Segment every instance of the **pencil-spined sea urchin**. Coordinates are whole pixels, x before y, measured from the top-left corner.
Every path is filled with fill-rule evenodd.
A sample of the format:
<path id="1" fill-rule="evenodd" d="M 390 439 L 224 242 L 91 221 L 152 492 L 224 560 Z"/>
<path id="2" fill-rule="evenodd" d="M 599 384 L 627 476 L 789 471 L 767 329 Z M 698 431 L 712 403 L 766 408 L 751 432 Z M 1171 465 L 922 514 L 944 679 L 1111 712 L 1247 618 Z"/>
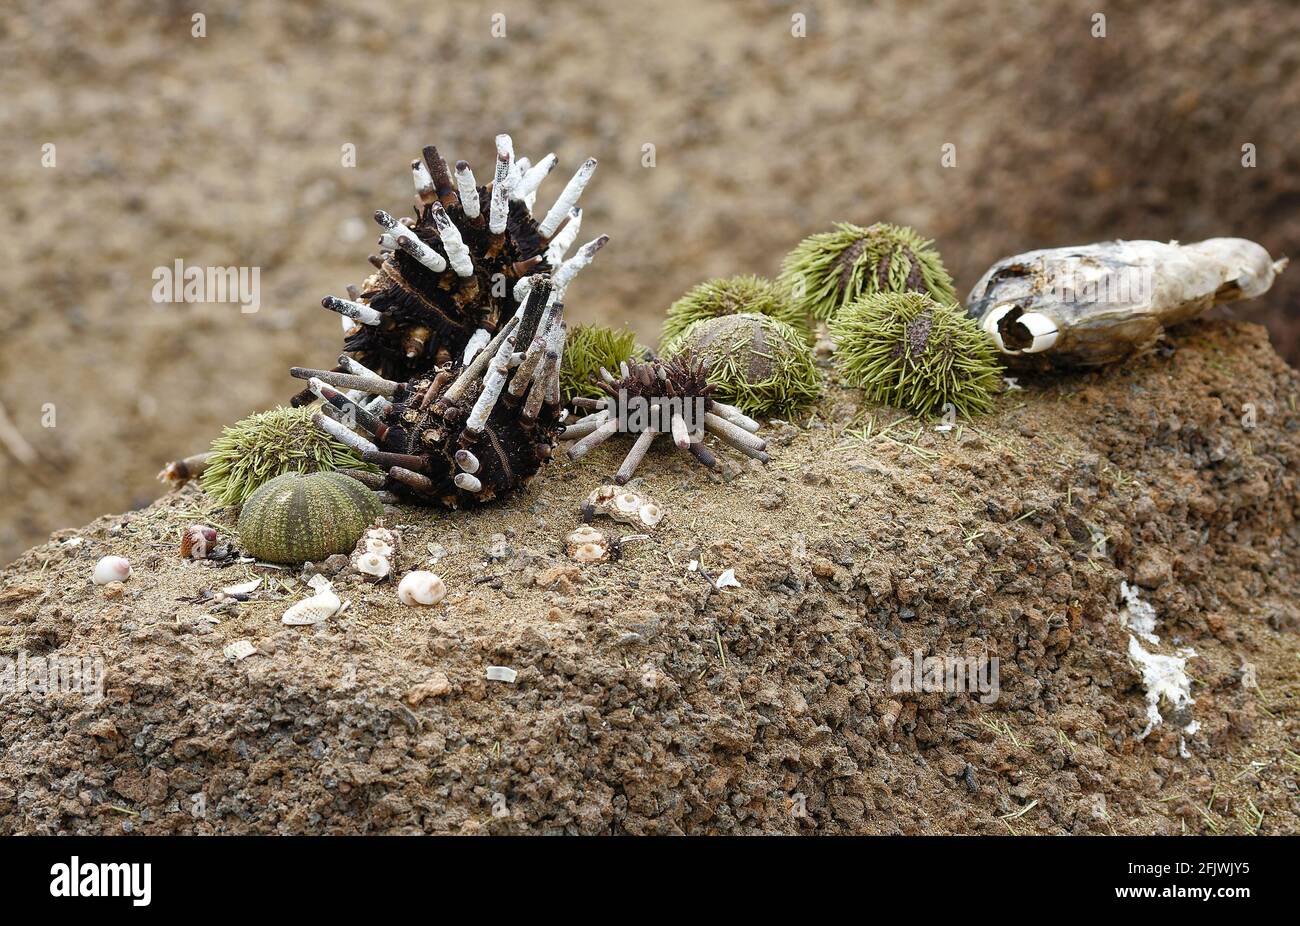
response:
<path id="1" fill-rule="evenodd" d="M 716 466 L 716 457 L 702 444 L 705 431 L 750 457 L 767 462 L 766 442 L 754 435 L 760 426 L 737 408 L 714 400 L 704 361 L 686 351 L 672 360 L 622 363 L 618 378 L 602 367 L 597 383 L 606 396 L 600 399 L 574 398 L 572 404 L 591 413 L 563 429 L 561 439 L 575 441 L 567 453 L 575 461 L 621 430 L 638 435 L 617 473 L 614 480 L 621 485 L 632 478 L 654 439 L 661 433 L 670 433 L 674 444 L 708 467 Z"/>
<path id="2" fill-rule="evenodd" d="M 563 310 L 549 276 L 541 275 L 530 278 L 526 300 L 488 344 L 467 350 L 464 362 L 455 359 L 403 382 L 387 380 L 344 355 L 345 372 L 294 368 L 293 375 L 309 379 L 309 389 L 327 403 L 312 417 L 315 424 L 385 471 L 382 475 L 348 472 L 364 483 L 415 503 L 460 507 L 478 504 L 512 492 L 533 476 L 549 456 L 559 430 L 560 402 L 559 371 L 565 337 Z"/>
<path id="3" fill-rule="evenodd" d="M 398 219 L 381 210 L 374 214 L 381 231 L 379 246 L 386 255 L 370 257 L 376 271 L 358 288 L 349 286 L 347 299 L 329 295 L 322 300 L 322 306 L 343 316 L 346 349 L 363 365 L 383 377 L 402 381 L 463 357 L 468 348 L 481 348 L 517 311 L 527 291 L 524 282 L 531 274 L 550 273 L 553 289 L 559 294 L 607 240 L 603 235 L 587 244 L 568 260 L 563 259 L 579 232 L 583 212 L 575 205 L 597 166 L 594 158 L 584 162 L 540 221 L 531 213 L 538 186 L 556 165 L 556 156 L 550 153 L 534 166 L 526 157 L 516 160 L 510 135 L 496 136 L 496 167 L 491 183 L 479 187 L 467 161 L 458 161 L 453 172 L 435 146 L 425 147 L 422 160 L 411 161 L 416 196 L 415 217 Z"/>

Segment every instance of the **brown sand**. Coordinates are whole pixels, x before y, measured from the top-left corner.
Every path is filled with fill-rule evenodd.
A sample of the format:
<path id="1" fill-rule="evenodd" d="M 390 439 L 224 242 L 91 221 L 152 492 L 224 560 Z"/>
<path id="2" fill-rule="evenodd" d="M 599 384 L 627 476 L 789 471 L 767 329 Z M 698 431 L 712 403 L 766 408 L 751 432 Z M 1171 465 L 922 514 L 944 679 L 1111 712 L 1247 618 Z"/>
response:
<path id="1" fill-rule="evenodd" d="M 279 616 L 306 591 L 300 573 L 180 561 L 176 534 L 195 518 L 229 531 L 233 518 L 190 487 L 138 511 L 59 533 L 0 573 L 0 653 L 104 657 L 106 698 L 5 696 L 0 714 L 0 833 L 411 833 L 1297 833 L 1298 637 L 1300 376 L 1277 358 L 1257 325 L 1186 325 L 1162 353 L 1112 371 L 1023 380 L 988 416 L 946 434 L 894 412 L 858 405 L 856 392 L 834 387 L 808 422 L 766 425 L 773 461 L 767 468 L 729 455 L 725 473 L 709 473 L 666 447 L 652 452 L 635 487 L 663 502 L 668 518 L 615 563 L 578 568 L 560 552 L 561 537 L 579 522 L 578 504 L 615 469 L 627 445 L 614 440 L 577 465 L 557 463 L 517 498 L 474 514 L 396 508 L 406 570 L 436 557 L 451 594 L 435 609 L 399 607 L 391 585 L 369 586 L 345 570 L 333 580 L 352 608 L 314 628 L 283 627 Z M 1194 646 L 1191 720 L 1184 759 L 1174 712 L 1143 741 L 1144 694 L 1117 617 L 1120 579 L 1136 582 L 1159 615 L 1160 653 Z M 966 694 L 896 694 L 887 689 L 891 658 L 986 653 L 1000 659 L 1001 699 L 986 706 Z M 183 599 L 258 574 L 267 580 L 252 600 L 225 614 Z M 122 587 L 90 585 L 91 566 L 106 552 L 129 556 L 136 572 Z M 741 586 L 714 592 L 690 561 L 715 576 L 732 567 Z M 224 658 L 223 647 L 243 638 L 259 652 L 238 663 Z M 514 684 L 484 680 L 489 664 L 518 670 Z M 1258 426 L 1241 425 L 1250 404 Z"/>

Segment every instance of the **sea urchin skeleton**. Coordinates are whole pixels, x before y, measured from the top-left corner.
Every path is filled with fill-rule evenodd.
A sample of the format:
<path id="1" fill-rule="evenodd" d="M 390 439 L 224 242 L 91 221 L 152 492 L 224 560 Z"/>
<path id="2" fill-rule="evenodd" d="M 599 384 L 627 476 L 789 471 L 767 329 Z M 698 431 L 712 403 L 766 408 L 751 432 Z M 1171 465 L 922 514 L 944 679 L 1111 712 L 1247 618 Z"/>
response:
<path id="1" fill-rule="evenodd" d="M 661 433 L 670 433 L 674 444 L 711 469 L 717 460 L 701 441 L 705 431 L 748 456 L 766 462 L 766 442 L 754 435 L 760 425 L 736 408 L 712 399 L 713 387 L 707 381 L 705 364 L 697 357 L 685 354 L 668 361 L 622 363 L 619 378 L 601 368 L 598 386 L 607 396 L 601 399 L 574 398 L 573 405 L 591 413 L 563 429 L 561 440 L 576 440 L 567 453 L 575 461 L 622 429 L 638 435 L 615 476 L 615 483 L 625 484 L 632 478 L 654 439 Z"/>
<path id="2" fill-rule="evenodd" d="M 585 160 L 540 222 L 531 214 L 537 188 L 558 162 L 552 153 L 533 166 L 526 157 L 516 160 L 510 135 L 496 137 L 496 167 L 491 183 L 479 187 L 467 161 L 457 161 L 453 172 L 435 146 L 425 147 L 422 160 L 411 162 L 416 195 L 415 218 L 397 218 L 381 210 L 374 214 L 381 231 L 379 246 L 387 255 L 370 257 L 376 270 L 360 288 L 348 287 L 348 297 L 325 296 L 321 306 L 344 317 L 345 347 L 361 364 L 387 379 L 405 380 L 457 359 L 487 343 L 516 312 L 526 296 L 528 276 L 549 273 L 553 289 L 559 294 L 608 239 L 603 236 L 584 245 L 573 258 L 563 259 L 580 229 L 582 210 L 575 205 L 597 166 L 594 158 Z"/>
<path id="3" fill-rule="evenodd" d="M 452 360 L 402 383 L 384 378 L 345 356 L 340 359 L 347 372 L 293 368 L 293 376 L 308 379 L 310 391 L 326 402 L 312 418 L 317 427 L 351 447 L 366 461 L 384 469 L 384 475 L 347 471 L 361 482 L 416 503 L 460 507 L 482 503 L 515 490 L 533 475 L 549 457 L 559 429 L 560 408 L 559 371 L 566 331 L 558 289 L 549 275 L 537 275 L 528 280 L 526 300 L 488 343 L 467 350 L 464 360 Z"/>

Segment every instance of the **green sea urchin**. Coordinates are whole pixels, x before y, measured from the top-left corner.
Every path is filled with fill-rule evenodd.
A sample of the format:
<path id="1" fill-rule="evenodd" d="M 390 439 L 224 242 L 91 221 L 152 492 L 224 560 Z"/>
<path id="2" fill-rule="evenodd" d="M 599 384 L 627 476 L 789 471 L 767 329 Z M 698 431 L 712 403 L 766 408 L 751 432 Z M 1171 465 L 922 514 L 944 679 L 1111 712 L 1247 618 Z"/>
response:
<path id="1" fill-rule="evenodd" d="M 683 353 L 695 354 L 707 364 L 707 377 L 717 398 L 754 416 L 784 416 L 816 401 L 820 394 L 820 380 L 811 350 L 803 335 L 793 327 L 775 318 L 759 314 L 743 313 L 701 320 L 689 326 L 682 335 L 664 345 L 664 356 L 671 357 Z"/>
<path id="2" fill-rule="evenodd" d="M 312 410 L 307 408 L 278 407 L 246 418 L 225 429 L 213 442 L 200 478 L 201 484 L 208 495 L 224 505 L 238 505 L 269 479 L 291 472 L 304 473 L 350 468 L 379 472 L 365 463 L 344 444 L 312 426 Z"/>
<path id="3" fill-rule="evenodd" d="M 831 321 L 830 330 L 836 345 L 836 366 L 847 383 L 863 388 L 868 399 L 923 414 L 938 412 L 949 403 L 963 416 L 989 411 L 1001 371 L 990 340 L 958 306 L 938 303 L 923 293 L 876 293 L 842 308 Z"/>
<path id="4" fill-rule="evenodd" d="M 812 235 L 798 244 L 784 259 L 779 281 L 792 295 L 793 303 L 799 312 L 821 320 L 830 320 L 840 308 L 864 296 L 884 292 L 919 292 L 927 294 L 940 304 L 957 301 L 953 283 L 932 241 L 920 237 L 912 228 L 884 223 L 876 223 L 866 228 L 848 223 L 837 223 L 835 231 Z"/>
<path id="5" fill-rule="evenodd" d="M 666 344 L 681 336 L 692 324 L 707 319 L 744 313 L 753 313 L 775 318 L 793 327 L 806 337 L 810 336 L 807 313 L 793 303 L 788 293 L 771 281 L 751 275 L 706 281 L 696 286 L 669 307 L 663 326 L 662 343 Z"/>
<path id="6" fill-rule="evenodd" d="M 269 562 L 290 564 L 308 561 L 317 562 L 333 554 L 350 552 L 366 529 L 384 511 L 375 494 L 355 479 L 341 473 L 288 473 L 266 482 L 245 501 L 238 522 L 238 535 L 241 548 L 250 555 Z"/>
<path id="7" fill-rule="evenodd" d="M 595 383 L 597 374 L 602 367 L 611 370 L 618 369 L 623 362 L 630 361 L 638 352 L 634 333 L 626 328 L 617 330 L 607 326 L 595 324 L 591 325 L 576 325 L 567 336 L 560 373 L 560 387 L 563 401 L 567 403 L 576 396 L 598 397 L 604 394 Z"/>

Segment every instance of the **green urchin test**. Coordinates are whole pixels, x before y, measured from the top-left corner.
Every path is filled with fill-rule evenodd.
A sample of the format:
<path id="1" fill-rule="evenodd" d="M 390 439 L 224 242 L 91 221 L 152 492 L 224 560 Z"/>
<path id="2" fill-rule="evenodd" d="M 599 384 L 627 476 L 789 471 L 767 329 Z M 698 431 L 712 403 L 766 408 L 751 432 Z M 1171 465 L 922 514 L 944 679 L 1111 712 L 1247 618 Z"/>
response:
<path id="1" fill-rule="evenodd" d="M 820 394 L 820 380 L 811 349 L 802 333 L 784 322 L 766 315 L 744 313 L 701 320 L 688 327 L 680 336 L 665 343 L 662 349 L 666 357 L 689 355 L 704 361 L 707 368 L 706 376 L 716 398 L 754 416 L 785 416 L 816 401 Z"/>
<path id="2" fill-rule="evenodd" d="M 341 472 L 306 474 L 288 473 L 268 481 L 249 496 L 242 506 L 237 529 L 241 550 L 261 561 L 286 564 L 320 561 L 333 554 L 350 552 L 369 525 L 383 513 L 382 505 L 372 491 L 355 479 Z"/>
<path id="3" fill-rule="evenodd" d="M 931 240 L 924 239 L 910 227 L 879 223 L 864 227 L 848 223 L 838 223 L 834 231 L 813 235 L 800 242 L 784 259 L 778 282 L 790 293 L 794 304 L 800 313 L 821 320 L 830 320 L 840 308 L 865 296 L 877 293 L 921 292 L 941 303 L 957 302 L 952 280 Z"/>
<path id="4" fill-rule="evenodd" d="M 830 323 L 837 369 L 846 383 L 863 388 L 867 399 L 925 415 L 941 413 L 948 404 L 965 417 L 991 410 L 1002 372 L 989 337 L 956 305 L 939 303 L 922 293 L 875 293 L 842 308 Z"/>

